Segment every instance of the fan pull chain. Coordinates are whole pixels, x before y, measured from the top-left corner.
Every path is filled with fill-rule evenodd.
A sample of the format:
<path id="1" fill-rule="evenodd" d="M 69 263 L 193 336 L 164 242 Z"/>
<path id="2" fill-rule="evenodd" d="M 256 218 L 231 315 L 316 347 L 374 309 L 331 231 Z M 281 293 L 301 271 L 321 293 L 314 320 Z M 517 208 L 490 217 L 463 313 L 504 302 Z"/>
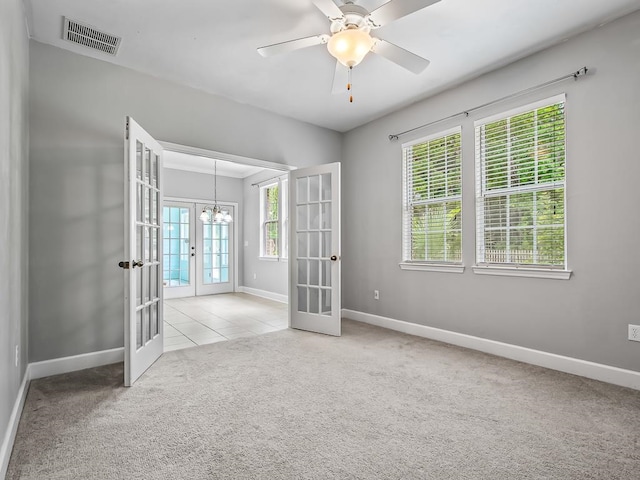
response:
<path id="1" fill-rule="evenodd" d="M 348 72 L 348 78 L 347 89 L 350 94 L 349 98 L 349 102 L 352 103 L 353 103 L 352 87 L 352 71 L 353 67 L 349 67 Z"/>

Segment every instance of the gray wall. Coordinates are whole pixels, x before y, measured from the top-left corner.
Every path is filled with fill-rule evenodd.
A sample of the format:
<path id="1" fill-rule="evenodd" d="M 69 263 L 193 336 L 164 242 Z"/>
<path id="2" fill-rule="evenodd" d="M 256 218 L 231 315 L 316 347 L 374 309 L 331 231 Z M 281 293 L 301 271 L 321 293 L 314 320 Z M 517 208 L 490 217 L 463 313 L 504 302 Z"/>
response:
<path id="1" fill-rule="evenodd" d="M 164 197 L 177 197 L 185 199 L 206 200 L 213 202 L 213 191 L 214 179 L 213 175 L 166 168 L 164 172 Z M 236 254 L 238 258 L 238 285 L 243 285 L 243 252 L 242 248 L 244 207 L 243 202 L 243 179 L 218 176 L 217 181 L 217 199 L 220 204 L 227 202 L 238 203 L 237 210 L 234 215 L 234 222 L 238 222 L 238 250 Z"/>
<path id="2" fill-rule="evenodd" d="M 0 446 L 4 440 L 10 416 L 27 366 L 28 270 L 28 224 L 26 220 L 28 213 L 28 77 L 28 38 L 20 0 L 3 0 L 0 4 Z M 18 366 L 14 366 L 16 344 L 20 350 Z M 0 478 L 4 474 L 0 465 Z"/>
<path id="3" fill-rule="evenodd" d="M 640 13 L 635 13 L 355 130 L 345 136 L 343 154 L 343 307 L 623 368 L 640 371 L 640 343 L 627 341 L 627 324 L 640 322 L 638 239 L 640 235 L 639 207 L 640 158 L 637 139 L 640 132 Z M 475 275 L 470 268 L 474 262 L 474 120 L 562 92 L 567 92 L 567 183 L 568 263 L 574 274 L 569 281 Z M 401 259 L 401 142 L 461 124 L 463 131 L 463 249 L 465 274 L 401 271 L 398 266 Z M 388 135 L 439 119 L 575 71 L 586 64 L 595 74 L 576 82 L 569 81 L 525 97 L 488 108 L 469 117 L 431 127 L 397 142 L 389 142 Z M 373 300 L 373 289 L 380 289 L 380 301 Z"/>
<path id="4" fill-rule="evenodd" d="M 29 330 L 30 360 L 37 361 L 119 347 L 123 345 L 123 272 L 116 266 L 123 253 L 123 132 L 125 115 L 131 115 L 156 139 L 290 165 L 312 165 L 340 159 L 342 136 L 335 132 L 296 121 L 130 70 L 32 41 L 30 45 L 30 126 L 31 130 L 30 181 L 30 326 Z"/>
<path id="5" fill-rule="evenodd" d="M 288 261 L 276 261 L 260 259 L 260 188 L 251 184 L 285 174 L 285 172 L 265 171 L 253 175 L 244 179 L 244 233 L 244 241 L 249 243 L 243 247 L 244 263 L 244 286 L 279 294 L 288 295 Z"/>

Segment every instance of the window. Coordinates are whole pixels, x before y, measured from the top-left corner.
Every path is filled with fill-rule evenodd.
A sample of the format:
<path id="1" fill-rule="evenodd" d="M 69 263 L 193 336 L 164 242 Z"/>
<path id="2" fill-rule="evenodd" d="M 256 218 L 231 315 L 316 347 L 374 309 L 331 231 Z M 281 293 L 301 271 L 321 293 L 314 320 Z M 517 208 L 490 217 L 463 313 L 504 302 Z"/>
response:
<path id="1" fill-rule="evenodd" d="M 280 182 L 280 208 L 281 230 L 281 258 L 288 258 L 288 240 L 289 236 L 288 211 L 288 179 L 282 179 Z"/>
<path id="2" fill-rule="evenodd" d="M 540 267 L 566 269 L 565 224 L 565 118 L 564 111 L 565 99 L 563 95 L 509 113 L 476 122 L 476 156 L 477 262 L 479 266 Z"/>
<path id="3" fill-rule="evenodd" d="M 260 187 L 261 229 L 261 257 L 276 259 L 286 258 L 288 250 L 288 207 L 287 203 L 288 183 L 288 179 L 282 179 L 274 183 L 266 185 Z"/>
<path id="4" fill-rule="evenodd" d="M 462 224 L 461 209 L 461 129 L 457 128 L 403 146 L 403 191 L 404 201 L 403 224 L 403 268 L 414 268 L 410 264 L 428 263 L 461 264 L 461 228 Z"/>

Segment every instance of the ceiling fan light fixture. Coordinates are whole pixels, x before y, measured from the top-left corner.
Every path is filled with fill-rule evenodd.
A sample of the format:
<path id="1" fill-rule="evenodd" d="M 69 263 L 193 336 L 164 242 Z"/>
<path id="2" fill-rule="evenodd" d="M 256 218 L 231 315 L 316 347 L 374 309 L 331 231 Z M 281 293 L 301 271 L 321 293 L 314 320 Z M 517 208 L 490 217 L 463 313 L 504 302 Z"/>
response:
<path id="1" fill-rule="evenodd" d="M 334 57 L 343 65 L 349 68 L 356 66 L 360 63 L 371 49 L 374 43 L 374 39 L 369 35 L 368 31 L 357 28 L 348 28 L 332 35 L 327 44 L 328 51 Z"/>

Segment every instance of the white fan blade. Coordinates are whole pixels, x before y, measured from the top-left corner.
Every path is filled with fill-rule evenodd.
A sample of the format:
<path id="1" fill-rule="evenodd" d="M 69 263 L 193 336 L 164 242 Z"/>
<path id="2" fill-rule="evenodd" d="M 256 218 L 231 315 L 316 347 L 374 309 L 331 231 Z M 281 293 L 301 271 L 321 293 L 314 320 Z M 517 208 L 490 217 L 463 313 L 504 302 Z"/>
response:
<path id="1" fill-rule="evenodd" d="M 368 17 L 375 27 L 376 28 L 384 25 L 436 3 L 441 0 L 391 0 L 370 13 Z"/>
<path id="2" fill-rule="evenodd" d="M 379 55 L 416 74 L 421 73 L 430 63 L 430 61 L 393 44 L 384 40 L 378 39 L 374 39 L 375 41 L 371 51 Z"/>
<path id="3" fill-rule="evenodd" d="M 343 13 L 335 3 L 331 0 L 312 0 L 315 6 L 320 10 L 331 20 L 339 19 L 343 17 Z"/>
<path id="4" fill-rule="evenodd" d="M 330 36 L 326 34 L 319 35 L 293 40 L 266 46 L 260 47 L 256 50 L 264 57 L 268 57 L 304 48 L 322 44 L 326 44 Z"/>
<path id="5" fill-rule="evenodd" d="M 335 94 L 345 93 L 347 91 L 348 77 L 348 68 L 343 65 L 338 61 L 336 61 L 336 65 L 333 82 L 332 89 L 332 93 Z"/>

